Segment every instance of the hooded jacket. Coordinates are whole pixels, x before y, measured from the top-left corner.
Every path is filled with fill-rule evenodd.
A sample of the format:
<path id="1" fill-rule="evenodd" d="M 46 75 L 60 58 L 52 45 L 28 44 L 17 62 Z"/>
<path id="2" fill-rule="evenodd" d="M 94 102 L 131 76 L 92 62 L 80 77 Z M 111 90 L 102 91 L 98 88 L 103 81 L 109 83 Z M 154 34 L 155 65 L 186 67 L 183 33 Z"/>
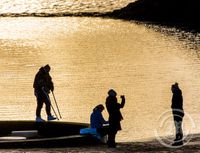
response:
<path id="1" fill-rule="evenodd" d="M 51 91 L 49 90 L 54 90 L 54 86 L 52 80 L 52 79 L 48 72 L 45 71 L 44 67 L 41 67 L 36 75 L 34 80 L 33 87 L 35 90 L 35 92 L 40 93 L 44 92 L 43 91 L 43 90 L 48 93 Z"/>

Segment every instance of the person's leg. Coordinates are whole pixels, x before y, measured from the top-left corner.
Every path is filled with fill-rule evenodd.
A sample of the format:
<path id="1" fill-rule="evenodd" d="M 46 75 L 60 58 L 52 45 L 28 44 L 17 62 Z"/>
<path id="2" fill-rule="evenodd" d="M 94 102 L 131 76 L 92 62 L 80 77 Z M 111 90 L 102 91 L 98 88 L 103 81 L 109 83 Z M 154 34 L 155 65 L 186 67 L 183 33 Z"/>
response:
<path id="1" fill-rule="evenodd" d="M 117 132 L 115 130 L 111 131 L 113 130 L 109 131 L 108 136 L 108 147 L 116 147 L 115 139 Z"/>
<path id="2" fill-rule="evenodd" d="M 183 136 L 182 125 L 182 121 L 178 121 L 180 122 L 177 122 L 177 128 L 178 126 L 177 130 L 178 140 L 182 140 Z"/>
<path id="3" fill-rule="evenodd" d="M 180 115 L 179 125 L 177 125 L 181 128 L 179 128 L 180 138 L 182 141 L 183 137 L 183 133 L 182 126 L 184 114 L 183 110 Z"/>
<path id="4" fill-rule="evenodd" d="M 182 121 L 175 121 L 176 135 L 176 137 L 173 144 L 172 145 L 174 146 L 183 145 L 183 139 L 182 141 L 183 137 L 182 129 L 181 125 L 182 127 Z"/>
<path id="5" fill-rule="evenodd" d="M 47 120 L 51 121 L 49 120 L 54 120 L 57 118 L 53 116 L 52 117 L 51 110 L 51 102 L 49 96 L 50 95 L 46 95 L 45 103 L 46 107 Z"/>
<path id="6" fill-rule="evenodd" d="M 184 114 L 183 111 L 179 110 L 176 112 L 174 112 L 174 119 L 176 130 L 177 139 L 180 140 L 182 139 L 183 135 L 182 126 L 182 122 Z"/>
<path id="7" fill-rule="evenodd" d="M 183 134 L 182 125 L 182 121 L 180 121 L 180 128 L 181 140 L 183 138 Z"/>
<path id="8" fill-rule="evenodd" d="M 36 114 L 36 117 L 41 117 L 41 110 L 43 106 L 43 101 L 41 97 L 40 96 L 36 96 L 37 100 Z"/>
<path id="9" fill-rule="evenodd" d="M 41 96 L 38 96 L 37 94 L 36 99 L 37 97 L 37 101 L 36 114 L 36 122 L 42 122 L 46 121 L 42 119 L 41 116 L 41 110 L 43 106 L 43 101 L 44 101 Z"/>
<path id="10" fill-rule="evenodd" d="M 176 132 L 176 137 L 173 144 L 171 145 L 182 145 L 183 143 L 182 139 L 183 137 L 182 125 L 182 121 L 184 114 L 182 112 L 176 111 L 178 112 L 174 111 L 173 110 L 173 115 L 174 121 Z"/>
<path id="11" fill-rule="evenodd" d="M 97 131 L 103 138 L 103 136 L 108 135 L 109 131 L 109 126 L 104 126 L 106 127 L 98 128 L 97 127 Z"/>
<path id="12" fill-rule="evenodd" d="M 48 95 L 47 94 L 45 100 L 46 110 L 46 114 L 49 116 L 51 116 L 51 103 Z"/>
<path id="13" fill-rule="evenodd" d="M 178 128 L 178 123 L 175 119 L 174 121 L 175 127 L 175 140 L 173 141 L 178 141 L 179 137 L 178 139 L 178 132 L 179 128 L 178 130 L 179 126 Z"/>

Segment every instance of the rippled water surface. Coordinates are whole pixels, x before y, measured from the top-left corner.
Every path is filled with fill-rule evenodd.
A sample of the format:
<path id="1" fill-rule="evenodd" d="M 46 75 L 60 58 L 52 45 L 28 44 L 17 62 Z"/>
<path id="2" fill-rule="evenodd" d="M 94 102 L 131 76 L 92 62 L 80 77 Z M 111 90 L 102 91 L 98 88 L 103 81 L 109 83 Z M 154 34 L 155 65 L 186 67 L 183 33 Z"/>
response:
<path id="1" fill-rule="evenodd" d="M 5 0 L 1 0 L 0 3 L 0 14 L 13 13 L 62 13 L 89 12 L 106 12 L 123 7 L 124 7 L 129 3 L 135 1 L 133 0 L 27 0 L 11 0 L 13 1 Z"/>
<path id="2" fill-rule="evenodd" d="M 122 111 L 124 118 L 122 125 L 123 130 L 117 136 L 118 141 L 131 141 L 144 138 L 155 137 L 155 129 L 159 128 L 159 118 L 165 111 L 170 111 L 171 97 L 170 87 L 175 81 L 179 82 L 184 98 L 184 106 L 185 110 L 192 118 L 196 126 L 199 127 L 200 123 L 199 111 L 200 107 L 200 84 L 199 35 L 195 35 L 178 31 L 174 29 L 168 29 L 173 35 L 162 32 L 162 27 L 149 28 L 142 24 L 136 24 L 132 22 L 126 22 L 119 20 L 92 18 L 63 17 L 59 18 L 33 18 L 0 18 L 0 115 L 0 120 L 16 120 L 20 119 L 31 120 L 35 120 L 35 112 L 36 102 L 33 92 L 32 84 L 36 73 L 41 66 L 48 63 L 52 68 L 51 73 L 55 86 L 55 93 L 64 121 L 83 122 L 89 122 L 89 116 L 94 106 L 100 103 L 104 104 L 107 92 L 110 88 L 114 88 L 118 93 L 118 99 L 121 94 L 125 95 L 127 101 L 125 107 Z M 185 116 L 185 129 L 191 128 L 191 121 Z M 198 128 L 192 128 L 192 132 L 199 132 Z M 42 117 L 47 118 L 43 108 Z M 160 135 L 166 135 L 166 131 L 161 131 Z M 104 111 L 105 118 L 108 118 L 107 112 Z"/>

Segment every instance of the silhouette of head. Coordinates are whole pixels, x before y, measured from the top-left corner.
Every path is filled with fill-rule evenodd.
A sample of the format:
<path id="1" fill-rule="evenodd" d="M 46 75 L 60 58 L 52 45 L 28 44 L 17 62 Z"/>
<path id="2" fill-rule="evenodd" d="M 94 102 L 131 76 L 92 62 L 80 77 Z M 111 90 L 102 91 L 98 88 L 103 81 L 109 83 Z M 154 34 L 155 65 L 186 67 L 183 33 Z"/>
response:
<path id="1" fill-rule="evenodd" d="M 110 96 L 114 96 L 113 97 L 117 96 L 117 94 L 115 90 L 111 89 L 108 91 L 108 95 Z"/>
<path id="2" fill-rule="evenodd" d="M 51 69 L 49 65 L 48 64 L 44 66 L 44 68 L 45 72 L 49 73 L 50 69 Z"/>
<path id="3" fill-rule="evenodd" d="M 176 81 L 171 87 L 171 91 L 173 92 L 178 89 L 179 89 L 178 83 Z"/>
<path id="4" fill-rule="evenodd" d="M 94 109 L 94 112 L 96 110 L 100 110 L 102 112 L 104 110 L 104 106 L 101 104 L 97 105 Z"/>
<path id="5" fill-rule="evenodd" d="M 176 82 L 175 81 L 174 86 L 178 88 L 178 83 Z"/>

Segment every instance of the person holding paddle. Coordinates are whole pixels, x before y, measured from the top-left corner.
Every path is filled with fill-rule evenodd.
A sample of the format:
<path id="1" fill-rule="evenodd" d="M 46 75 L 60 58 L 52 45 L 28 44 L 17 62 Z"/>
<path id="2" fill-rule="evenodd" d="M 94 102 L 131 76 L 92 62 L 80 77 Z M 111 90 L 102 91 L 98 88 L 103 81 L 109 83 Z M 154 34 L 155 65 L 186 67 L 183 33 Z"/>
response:
<path id="1" fill-rule="evenodd" d="M 36 121 L 39 122 L 44 122 L 44 121 L 41 117 L 41 110 L 43 106 L 43 103 L 45 103 L 46 107 L 47 120 L 54 120 L 57 118 L 53 116 L 52 117 L 51 110 L 51 104 L 49 96 L 50 91 L 52 91 L 53 93 L 54 87 L 54 83 L 53 85 L 52 79 L 49 73 L 51 68 L 50 67 L 48 64 L 43 67 L 41 67 L 35 76 L 34 83 L 33 82 L 34 93 L 36 97 L 37 101 L 36 116 Z"/>

